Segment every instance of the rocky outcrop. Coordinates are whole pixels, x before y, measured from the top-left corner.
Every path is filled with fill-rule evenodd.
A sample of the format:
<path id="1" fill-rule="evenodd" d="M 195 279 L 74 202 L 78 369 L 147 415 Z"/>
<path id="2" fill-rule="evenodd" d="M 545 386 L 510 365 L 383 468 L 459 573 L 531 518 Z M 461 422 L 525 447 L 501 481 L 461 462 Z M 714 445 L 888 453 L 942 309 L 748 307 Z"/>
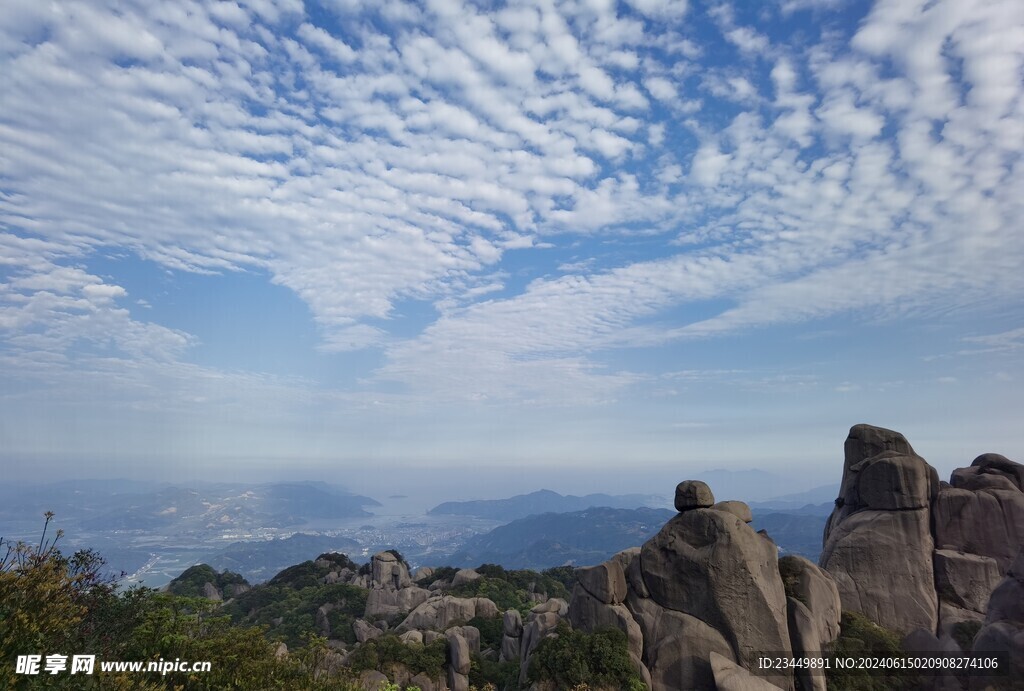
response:
<path id="1" fill-rule="evenodd" d="M 469 687 L 468 675 L 470 671 L 471 663 L 470 648 L 465 638 L 459 632 L 452 632 L 447 635 L 448 643 L 448 657 L 449 661 L 448 672 L 448 685 L 452 691 L 468 691 Z"/>
<path id="2" fill-rule="evenodd" d="M 456 572 L 451 581 L 451 587 L 457 587 L 461 585 L 467 584 L 480 579 L 482 576 L 473 569 L 467 568 Z"/>
<path id="3" fill-rule="evenodd" d="M 826 527 L 820 564 L 834 576 L 844 608 L 862 613 L 883 626 L 906 634 L 920 628 L 947 640 L 959 623 L 983 619 L 990 596 L 1024 540 L 1024 467 L 998 454 L 983 454 L 968 467 L 954 470 L 949 484 L 939 482 L 936 471 L 916 453 L 901 433 L 861 424 L 851 429 L 845 445 L 844 469 L 839 498 Z"/>
<path id="4" fill-rule="evenodd" d="M 753 668 L 756 657 L 767 651 L 788 653 L 792 648 L 786 593 L 780 573 L 776 547 L 749 527 L 750 509 L 741 502 L 716 502 L 706 484 L 688 481 L 678 485 L 676 505 L 679 513 L 639 549 L 625 550 L 599 566 L 578 570 L 569 609 L 569 622 L 576 628 L 589 631 L 612 627 L 626 632 L 630 653 L 642 678 L 656 691 L 690 688 L 715 688 L 715 674 L 710 662 L 713 653 L 740 667 Z M 792 568 L 791 579 L 809 604 L 797 602 L 808 623 L 798 641 L 806 649 L 818 649 L 838 633 L 838 593 L 828 573 L 805 561 Z M 793 689 L 793 676 L 784 673 L 765 679 L 754 679 L 773 688 Z"/>
<path id="5" fill-rule="evenodd" d="M 366 619 L 388 618 L 409 612 L 428 600 L 433 594 L 429 590 L 415 586 L 398 589 L 389 586 L 369 590 L 364 615 Z"/>
<path id="6" fill-rule="evenodd" d="M 523 626 L 520 647 L 520 671 L 519 682 L 521 686 L 526 685 L 526 676 L 532 654 L 542 640 L 554 634 L 558 624 L 568 613 L 568 603 L 558 598 L 551 599 L 532 608 Z"/>
<path id="7" fill-rule="evenodd" d="M 887 511 L 865 510 L 849 515 L 828 534 L 819 564 L 833 576 L 838 588 L 843 608 L 861 613 L 884 627 L 905 633 L 921 628 L 936 631 L 938 606 L 932 563 L 933 542 L 929 529 L 929 517 L 926 508 L 906 511 Z"/>
<path id="8" fill-rule="evenodd" d="M 375 639 L 383 635 L 383 631 L 375 626 L 361 619 L 358 619 L 353 622 L 353 631 L 358 643 L 364 643 L 369 640 Z"/>
<path id="9" fill-rule="evenodd" d="M 379 588 L 387 586 L 397 589 L 405 588 L 413 584 L 409 574 L 407 565 L 403 562 L 392 552 L 386 551 L 374 555 L 371 559 L 371 571 L 370 575 L 371 587 Z"/>
<path id="10" fill-rule="evenodd" d="M 523 630 L 521 615 L 517 610 L 511 609 L 505 612 L 503 616 L 503 633 L 500 652 L 500 661 L 505 662 L 519 662 L 521 654 L 521 642 Z"/>
<path id="11" fill-rule="evenodd" d="M 498 612 L 496 605 L 490 600 L 485 598 L 460 598 L 447 595 L 433 597 L 414 608 L 398 627 L 400 631 L 415 629 L 437 631 L 444 631 L 457 622 L 466 622 L 478 616 L 487 618 L 497 616 Z"/>
<path id="12" fill-rule="evenodd" d="M 1016 554 L 1016 547 L 1024 543 L 1024 492 L 1016 488 L 996 488 L 968 489 L 963 486 L 951 485 L 940 490 L 933 509 L 937 548 L 980 555 L 995 559 L 1004 574 Z M 1003 477 L 1009 485 L 1008 474 L 998 474 L 991 472 L 988 477 Z"/>
<path id="13" fill-rule="evenodd" d="M 205 582 L 202 588 L 202 596 L 209 600 L 218 602 L 222 600 L 222 595 L 215 585 L 211 582 Z"/>
<path id="14" fill-rule="evenodd" d="M 790 652 L 791 648 L 786 623 L 786 597 L 778 569 L 777 550 L 734 514 L 707 508 L 688 510 L 676 516 L 642 547 L 641 570 L 652 600 L 662 607 L 693 616 L 721 632 L 729 643 L 738 662 L 745 666 L 752 665 L 758 655 L 766 651 Z M 792 683 L 778 677 L 772 681 L 787 689 Z"/>

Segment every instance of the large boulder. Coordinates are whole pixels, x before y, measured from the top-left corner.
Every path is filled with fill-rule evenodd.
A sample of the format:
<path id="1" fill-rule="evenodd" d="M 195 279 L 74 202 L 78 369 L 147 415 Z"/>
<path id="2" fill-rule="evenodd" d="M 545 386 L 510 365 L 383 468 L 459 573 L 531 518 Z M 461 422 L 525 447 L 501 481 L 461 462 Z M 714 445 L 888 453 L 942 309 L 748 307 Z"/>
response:
<path id="1" fill-rule="evenodd" d="M 736 515 L 711 509 L 693 509 L 677 515 L 643 546 L 641 554 L 642 575 L 653 601 L 665 608 L 690 615 L 718 630 L 731 646 L 735 658 L 742 666 L 752 666 L 763 651 L 787 653 L 791 650 L 786 621 L 787 613 L 786 597 L 778 569 L 777 550 Z M 780 675 L 771 682 L 786 688 L 792 687 L 792 677 Z"/>
<path id="2" fill-rule="evenodd" d="M 353 622 L 353 631 L 358 643 L 364 643 L 369 640 L 375 639 L 383 635 L 383 631 L 362 619 L 358 619 Z"/>
<path id="3" fill-rule="evenodd" d="M 470 670 L 471 662 L 471 649 L 469 644 L 465 638 L 459 633 L 455 631 L 447 632 L 448 648 L 448 655 L 450 667 L 459 674 L 468 675 Z"/>
<path id="4" fill-rule="evenodd" d="M 941 600 L 954 606 L 983 614 L 987 609 L 990 595 L 1002 578 L 1002 573 L 996 560 L 990 557 L 941 549 L 934 552 L 935 580 L 937 591 Z"/>
<path id="5" fill-rule="evenodd" d="M 457 587 L 478 580 L 482 577 L 478 572 L 470 568 L 464 568 L 456 572 L 451 582 L 451 587 Z"/>
<path id="6" fill-rule="evenodd" d="M 451 627 L 444 632 L 449 639 L 453 635 L 459 635 L 464 639 L 469 648 L 470 653 L 479 655 L 481 651 L 481 635 L 479 629 L 472 626 L 465 625 L 459 626 Z"/>
<path id="7" fill-rule="evenodd" d="M 980 474 L 1000 475 L 1007 478 L 1020 490 L 1024 491 L 1024 465 L 1013 461 L 999 454 L 993 453 L 986 453 L 976 457 L 970 466 Z"/>
<path id="8" fill-rule="evenodd" d="M 521 615 L 519 611 L 512 609 L 508 609 L 503 616 L 503 633 L 500 651 L 500 661 L 505 662 L 513 661 L 517 663 L 520 661 L 521 653 L 521 639 L 523 631 L 523 627 Z"/>
<path id="9" fill-rule="evenodd" d="M 834 527 L 828 536 L 819 563 L 834 578 L 844 609 L 859 612 L 880 625 L 906 634 L 918 628 L 936 631 L 938 606 L 932 561 L 933 542 L 929 527 L 929 513 L 927 509 L 897 511 L 862 510 L 847 517 Z"/>
<path id="10" fill-rule="evenodd" d="M 381 587 L 388 586 L 399 589 L 413 585 L 409 574 L 407 565 L 403 562 L 392 552 L 385 551 L 374 555 L 371 559 L 371 571 L 370 578 L 372 587 Z"/>
<path id="11" fill-rule="evenodd" d="M 399 614 L 406 614 L 428 600 L 432 594 L 429 590 L 415 586 L 406 587 L 397 589 L 386 585 L 386 587 L 370 589 L 367 594 L 367 601 L 364 613 L 365 619 L 389 618 Z"/>
<path id="12" fill-rule="evenodd" d="M 677 511 L 684 512 L 693 509 L 711 507 L 715 502 L 714 496 L 709 486 L 705 482 L 694 480 L 687 480 L 678 484 L 675 493 L 674 505 Z"/>
<path id="13" fill-rule="evenodd" d="M 576 578 L 579 585 L 597 600 L 606 604 L 618 604 L 624 602 L 626 595 L 626 580 L 623 567 L 620 561 L 614 559 L 595 566 L 576 569 Z"/>
<path id="14" fill-rule="evenodd" d="M 954 487 L 943 487 L 932 506 L 937 548 L 991 557 L 996 560 L 1002 573 L 1006 571 L 1024 540 L 1024 493 L 1017 489 L 982 489 L 976 491 Z"/>
<path id="15" fill-rule="evenodd" d="M 412 629 L 443 631 L 458 622 L 466 622 L 477 616 L 491 617 L 497 615 L 497 608 L 492 601 L 485 598 L 459 598 L 446 595 L 431 598 L 415 608 L 397 628 L 401 631 Z"/>
<path id="16" fill-rule="evenodd" d="M 857 492 L 861 503 L 865 508 L 883 510 L 919 509 L 927 507 L 932 496 L 938 488 L 938 473 L 919 456 L 899 455 L 894 452 L 884 452 L 877 456 L 866 460 L 857 465 Z"/>

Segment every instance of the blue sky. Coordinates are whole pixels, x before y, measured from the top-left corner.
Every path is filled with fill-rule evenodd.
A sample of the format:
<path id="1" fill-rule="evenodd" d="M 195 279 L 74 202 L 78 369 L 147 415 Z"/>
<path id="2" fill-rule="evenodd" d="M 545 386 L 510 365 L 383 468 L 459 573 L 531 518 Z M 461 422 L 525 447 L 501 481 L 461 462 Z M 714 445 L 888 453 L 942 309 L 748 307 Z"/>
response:
<path id="1" fill-rule="evenodd" d="M 1019 2 L 790 0 L 744 3 L 649 0 L 360 2 L 153 0 L 136 2 L 8 0 L 0 23 L 0 454 L 13 475 L 228 477 L 250 472 L 349 475 L 386 470 L 469 474 L 491 467 L 601 477 L 609 490 L 629 473 L 760 467 L 791 475 L 795 484 L 837 480 L 843 436 L 853 423 L 869 422 L 902 430 L 944 472 L 988 450 L 1024 458 L 1020 385 L 1024 347 L 1024 167 L 1024 7 Z"/>

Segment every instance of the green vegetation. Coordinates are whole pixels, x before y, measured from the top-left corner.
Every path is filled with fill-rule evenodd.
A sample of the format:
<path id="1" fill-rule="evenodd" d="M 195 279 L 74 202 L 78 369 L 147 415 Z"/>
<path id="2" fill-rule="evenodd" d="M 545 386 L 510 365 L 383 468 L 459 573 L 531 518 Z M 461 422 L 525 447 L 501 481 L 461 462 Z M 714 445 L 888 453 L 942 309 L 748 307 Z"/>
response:
<path id="1" fill-rule="evenodd" d="M 104 563 L 94 552 L 85 551 L 66 558 L 57 547 L 61 532 L 48 541 L 45 535 L 53 514 L 49 513 L 38 545 L 12 544 L 0 539 L 0 688 L 39 689 L 101 689 L 151 691 L 179 690 L 184 691 L 271 689 L 278 691 L 323 690 L 355 691 L 358 687 L 343 677 L 328 678 L 322 672 L 329 654 L 322 639 L 308 639 L 305 647 L 280 660 L 275 654 L 276 645 L 267 639 L 261 627 L 232 625 L 230 617 L 220 614 L 218 603 L 140 588 L 119 592 L 110 579 L 101 576 Z M 95 674 L 17 675 L 16 656 L 83 653 L 96 654 Z M 101 661 L 153 661 L 158 660 L 211 661 L 211 670 L 205 673 L 129 674 L 104 673 L 98 668 Z"/>
<path id="2" fill-rule="evenodd" d="M 518 688 L 519 664 L 512 662 L 500 662 L 484 659 L 477 655 L 473 655 L 469 675 L 469 682 L 471 686 L 479 689 L 490 688 L 504 691 Z"/>
<path id="3" fill-rule="evenodd" d="M 434 569 L 430 575 L 416 582 L 420 587 L 427 588 L 434 583 L 440 580 L 446 580 L 450 582 L 459 569 L 449 566 L 443 566 Z"/>
<path id="4" fill-rule="evenodd" d="M 480 637 L 481 649 L 492 649 L 499 652 L 503 635 L 503 617 L 484 618 L 479 616 L 473 618 L 467 622 L 468 626 L 475 627 L 480 633 Z"/>
<path id="5" fill-rule="evenodd" d="M 433 679 L 441 677 L 446 659 L 447 643 L 446 638 L 439 638 L 426 645 L 403 643 L 396 634 L 388 633 L 378 638 L 367 641 L 354 650 L 349 656 L 347 661 L 353 672 L 358 673 L 368 670 L 377 670 L 392 678 L 392 669 L 397 665 L 405 666 L 411 675 L 423 673 Z"/>
<path id="6" fill-rule="evenodd" d="M 394 632 L 352 648 L 344 665 L 323 634 L 355 644 L 352 623 L 366 610 L 367 590 L 343 583 L 326 583 L 329 572 L 360 568 L 344 554 L 327 554 L 283 570 L 267 583 L 239 593 L 237 586 L 249 586 L 241 576 L 202 565 L 190 567 L 163 593 L 140 587 L 120 591 L 112 579 L 102 577 L 104 561 L 90 550 L 66 558 L 57 547 L 60 533 L 47 540 L 48 517 L 38 545 L 12 544 L 0 539 L 0 688 L 166 691 L 247 690 L 299 691 L 356 691 L 358 674 L 374 669 L 392 678 L 423 673 L 434 680 L 444 676 L 448 643 L 444 637 L 425 645 L 405 644 Z M 530 680 L 547 680 L 562 688 L 641 688 L 626 651 L 626 637 L 617 630 L 584 635 L 562 624 L 557 638 L 545 640 L 535 653 Z M 539 595 L 565 597 L 574 572 L 566 567 L 541 573 L 485 564 L 478 569 L 481 578 L 451 590 L 454 595 L 491 597 L 501 609 L 514 608 L 526 614 Z M 17 655 L 95 654 L 97 664 L 93 675 L 17 674 Z M 496 662 L 493 653 L 471 656 L 470 687 L 481 691 L 510 691 L 518 688 L 519 664 Z M 209 673 L 130 674 L 104 673 L 98 667 L 103 661 L 211 661 Z M 502 618 L 475 618 L 466 623 L 480 631 L 483 650 L 499 651 L 502 638 Z M 200 596 L 209 582 L 230 599 L 221 603 Z M 432 577 L 449 579 L 457 570 L 442 566 Z M 287 653 L 277 647 L 282 640 L 288 647 Z M 402 691 L 392 683 L 388 691 Z"/>
<path id="7" fill-rule="evenodd" d="M 589 634 L 571 629 L 564 621 L 557 626 L 557 636 L 544 639 L 534 651 L 528 672 L 528 681 L 533 682 L 553 681 L 558 688 L 570 688 L 584 684 L 601 687 L 638 691 L 645 688 L 629 657 L 627 638 L 623 632 L 615 629 L 600 630 Z"/>
<path id="8" fill-rule="evenodd" d="M 876 624 L 863 615 L 853 612 L 843 611 L 841 618 L 841 630 L 839 638 L 830 645 L 828 652 L 839 658 L 852 657 L 898 655 L 903 653 L 900 635 Z M 826 677 L 829 691 L 894 691 L 915 689 L 919 687 L 920 679 L 916 673 L 881 675 L 876 670 L 858 669 L 840 671 L 833 669 Z"/>
<path id="9" fill-rule="evenodd" d="M 189 568 L 173 581 L 169 586 L 168 591 L 175 595 L 190 597 L 204 597 L 203 589 L 206 583 L 210 583 L 227 598 L 231 597 L 234 593 L 232 587 L 241 585 L 248 586 L 248 582 L 239 574 L 227 571 L 218 574 L 211 566 L 204 564 L 200 564 Z"/>
<path id="10" fill-rule="evenodd" d="M 316 631 L 316 611 L 323 605 L 330 605 L 327 621 L 331 637 L 340 639 L 350 644 L 355 643 L 352 625 L 355 619 L 362 617 L 366 605 L 367 590 L 346 584 L 305 585 L 305 579 L 299 579 L 299 588 L 273 581 L 244 593 L 225 606 L 224 610 L 236 624 L 251 625 L 260 625 L 266 628 L 268 637 L 285 641 L 289 648 L 302 644 L 303 639 Z"/>
<path id="11" fill-rule="evenodd" d="M 786 595 L 802 602 L 807 605 L 805 598 L 796 592 L 799 576 L 802 570 L 796 557 L 790 556 L 784 556 L 779 559 L 778 564 L 779 571 Z"/>
<path id="12" fill-rule="evenodd" d="M 538 593 L 546 597 L 560 597 L 568 600 L 569 594 L 561 579 L 555 576 L 530 570 L 507 570 L 497 564 L 483 564 L 475 570 L 483 577 L 448 590 L 451 594 L 460 597 L 485 597 L 491 599 L 501 611 L 514 608 L 525 615 L 536 603 L 531 597 L 531 593 Z"/>

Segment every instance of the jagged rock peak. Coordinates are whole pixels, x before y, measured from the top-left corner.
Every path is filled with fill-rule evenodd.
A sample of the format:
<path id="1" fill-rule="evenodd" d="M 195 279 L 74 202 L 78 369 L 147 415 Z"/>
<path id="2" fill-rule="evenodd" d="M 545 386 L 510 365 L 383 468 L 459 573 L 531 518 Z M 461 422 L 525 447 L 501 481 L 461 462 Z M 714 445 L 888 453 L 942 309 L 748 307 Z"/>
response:
<path id="1" fill-rule="evenodd" d="M 846 468 L 868 458 L 875 456 L 884 451 L 894 451 L 902 455 L 917 456 L 909 442 L 901 433 L 884 428 L 862 423 L 852 426 L 844 445 Z"/>

